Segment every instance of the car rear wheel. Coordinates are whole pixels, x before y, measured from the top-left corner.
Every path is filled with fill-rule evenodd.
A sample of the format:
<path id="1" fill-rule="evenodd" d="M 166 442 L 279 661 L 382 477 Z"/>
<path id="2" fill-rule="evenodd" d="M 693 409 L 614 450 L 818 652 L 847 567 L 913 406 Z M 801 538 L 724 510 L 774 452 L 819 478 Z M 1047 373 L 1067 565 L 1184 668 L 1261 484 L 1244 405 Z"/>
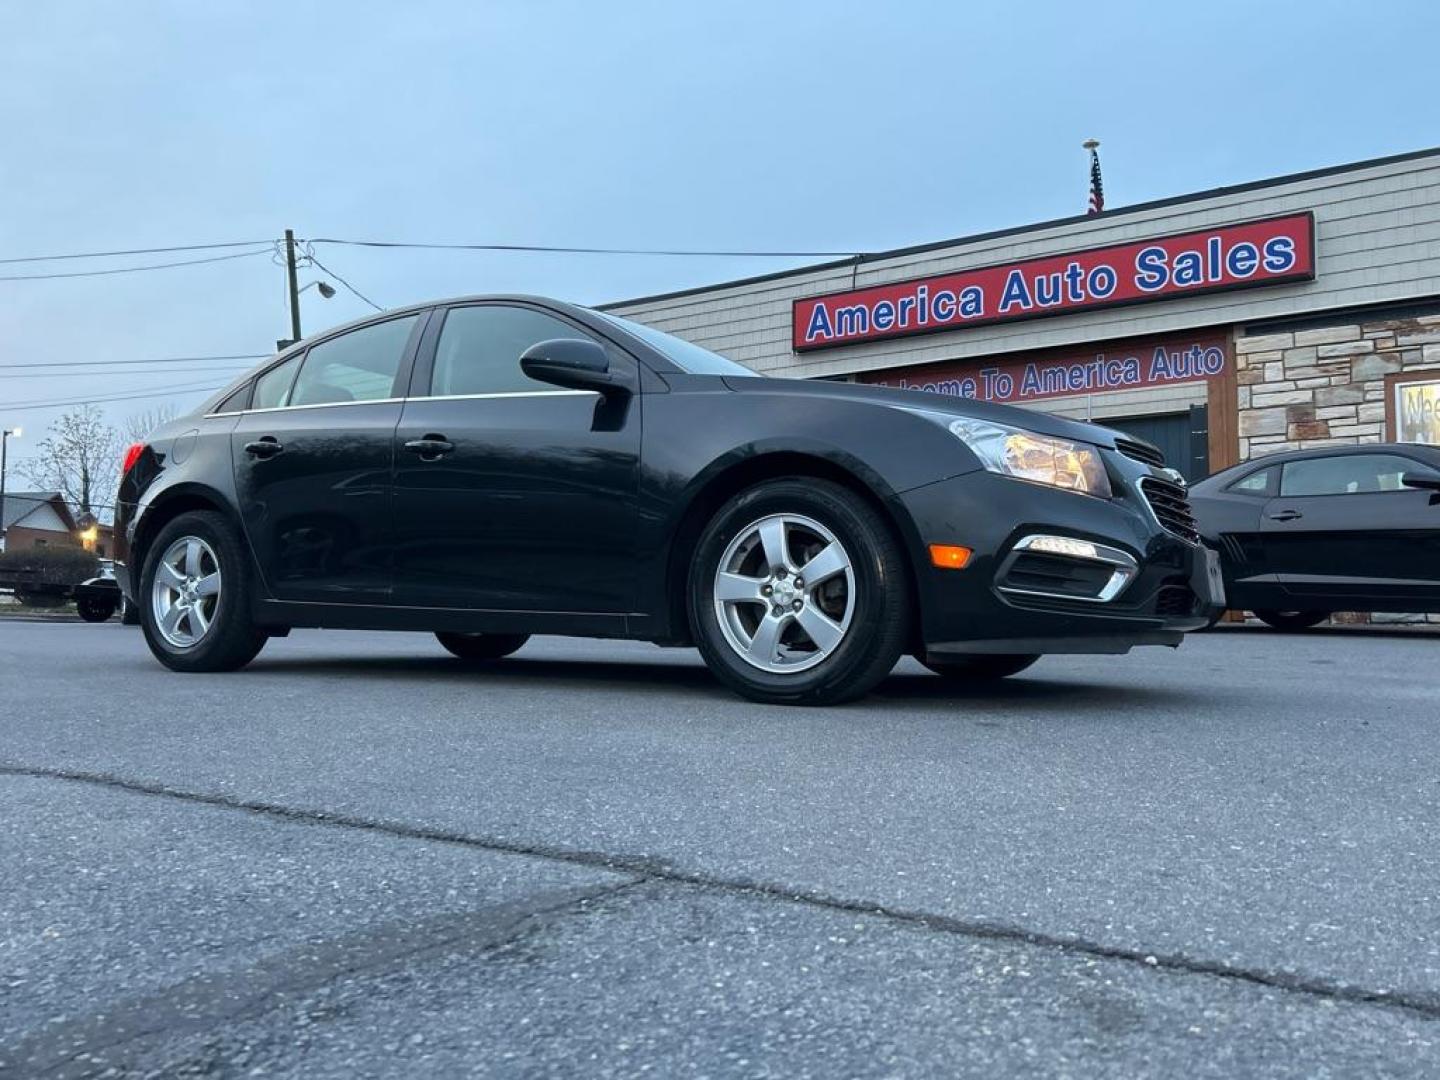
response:
<path id="1" fill-rule="evenodd" d="M 529 634 L 497 634 L 437 632 L 435 636 L 441 645 L 452 654 L 460 659 L 473 662 L 498 660 L 517 652 L 529 639 Z"/>
<path id="2" fill-rule="evenodd" d="M 169 668 L 184 672 L 232 671 L 246 665 L 262 648 L 268 636 L 252 623 L 249 610 L 250 586 L 248 558 L 240 538 L 222 515 L 209 510 L 184 513 L 165 525 L 147 551 L 139 599 L 142 628 L 153 655 Z"/>
<path id="3" fill-rule="evenodd" d="M 1311 628 L 1328 618 L 1330 613 L 1323 611 L 1293 611 L 1255 610 L 1255 615 L 1263 622 L 1275 629 L 1288 630 L 1298 630 Z"/>
<path id="4" fill-rule="evenodd" d="M 748 699 L 767 703 L 820 705 L 848 701 L 866 694 L 892 669 L 907 642 L 910 611 L 909 579 L 903 553 L 883 516 L 864 499 L 838 484 L 817 479 L 768 481 L 739 494 L 717 512 L 701 536 L 689 573 L 688 596 L 692 632 L 704 659 L 717 678 Z"/>
<path id="5" fill-rule="evenodd" d="M 76 607 L 79 617 L 86 622 L 99 623 L 107 621 L 115 612 L 117 605 L 113 602 L 91 598 L 83 598 L 76 601 Z"/>
<path id="6" fill-rule="evenodd" d="M 998 654 L 994 655 L 979 655 L 941 659 L 917 657 L 921 664 L 933 672 L 946 678 L 967 681 L 982 681 L 997 680 L 1019 673 L 1034 664 L 1041 656 L 1033 654 Z"/>

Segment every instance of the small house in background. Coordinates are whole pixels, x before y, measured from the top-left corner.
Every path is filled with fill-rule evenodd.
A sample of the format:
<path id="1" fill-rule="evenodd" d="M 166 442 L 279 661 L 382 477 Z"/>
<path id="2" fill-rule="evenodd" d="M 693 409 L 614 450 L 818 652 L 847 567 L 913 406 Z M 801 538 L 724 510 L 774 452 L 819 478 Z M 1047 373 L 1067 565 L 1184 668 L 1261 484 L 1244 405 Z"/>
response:
<path id="1" fill-rule="evenodd" d="M 3 531 L 5 550 L 16 551 L 47 547 L 86 546 L 81 539 L 80 525 L 60 492 L 5 492 L 2 521 L 0 527 Z"/>

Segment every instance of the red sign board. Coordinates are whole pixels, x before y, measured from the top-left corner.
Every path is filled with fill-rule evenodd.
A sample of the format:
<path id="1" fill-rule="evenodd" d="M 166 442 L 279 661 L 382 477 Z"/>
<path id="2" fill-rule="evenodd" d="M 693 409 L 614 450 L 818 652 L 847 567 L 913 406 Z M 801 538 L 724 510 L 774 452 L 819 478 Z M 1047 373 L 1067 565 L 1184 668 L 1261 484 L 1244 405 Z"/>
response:
<path id="1" fill-rule="evenodd" d="M 969 326 L 1071 313 L 1105 307 L 1169 299 L 1221 290 L 1270 285 L 1313 279 L 1315 272 L 1313 213 L 1303 213 L 974 269 L 797 300 L 792 311 L 792 344 L 799 351 L 962 328 Z"/>
<path id="2" fill-rule="evenodd" d="M 952 396 L 1011 404 L 1054 397 L 1140 388 L 1214 378 L 1224 373 L 1229 362 L 1226 340 L 1222 335 L 1206 334 L 1093 349 L 1071 349 L 1050 353 L 1040 359 L 950 362 L 927 365 L 902 372 L 874 372 L 858 376 L 865 383 L 939 393 Z"/>

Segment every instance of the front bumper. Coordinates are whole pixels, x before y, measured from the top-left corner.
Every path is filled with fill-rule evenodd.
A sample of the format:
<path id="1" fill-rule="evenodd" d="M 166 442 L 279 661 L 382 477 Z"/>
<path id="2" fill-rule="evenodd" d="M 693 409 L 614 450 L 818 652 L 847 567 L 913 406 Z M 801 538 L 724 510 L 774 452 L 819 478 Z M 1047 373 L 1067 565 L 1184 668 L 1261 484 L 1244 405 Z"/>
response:
<path id="1" fill-rule="evenodd" d="M 1139 463 L 1110 461 L 1115 497 L 1106 501 L 981 471 L 967 474 L 911 490 L 900 497 L 922 542 L 915 559 L 925 652 L 935 655 L 978 653 L 1122 653 L 1139 644 L 1178 645 L 1186 632 L 1205 626 L 1224 604 L 1215 594 L 1204 548 L 1166 530 L 1149 508 L 1138 483 L 1151 472 Z M 1021 587 L 1013 573 L 1024 542 L 1038 536 L 1088 541 L 1107 562 L 1088 596 L 1058 596 L 1046 587 Z M 932 543 L 968 546 L 975 553 L 964 570 L 934 568 L 925 549 Z M 1050 544 L 1059 566 L 1066 559 L 1064 543 Z"/>

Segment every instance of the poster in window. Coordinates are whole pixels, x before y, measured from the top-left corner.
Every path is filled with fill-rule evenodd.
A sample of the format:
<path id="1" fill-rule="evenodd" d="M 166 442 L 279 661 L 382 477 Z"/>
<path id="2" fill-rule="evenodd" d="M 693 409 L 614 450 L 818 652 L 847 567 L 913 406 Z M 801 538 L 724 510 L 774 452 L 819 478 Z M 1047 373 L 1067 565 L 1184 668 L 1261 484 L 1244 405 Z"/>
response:
<path id="1" fill-rule="evenodd" d="M 1396 397 L 1394 402 L 1397 437 L 1398 441 L 1440 445 L 1440 379 L 1433 381 L 1415 381 L 1398 383 L 1394 387 Z"/>

